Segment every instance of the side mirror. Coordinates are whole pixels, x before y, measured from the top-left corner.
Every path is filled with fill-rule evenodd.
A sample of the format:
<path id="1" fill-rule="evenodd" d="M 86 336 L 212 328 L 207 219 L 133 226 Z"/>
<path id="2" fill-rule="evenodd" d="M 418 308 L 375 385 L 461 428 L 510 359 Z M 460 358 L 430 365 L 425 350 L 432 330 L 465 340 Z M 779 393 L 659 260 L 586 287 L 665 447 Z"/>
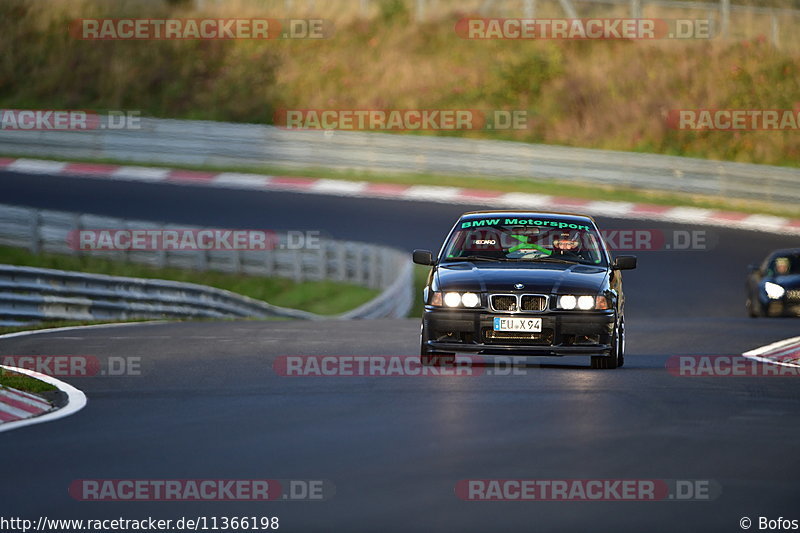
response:
<path id="1" fill-rule="evenodd" d="M 635 269 L 637 266 L 637 256 L 620 256 L 614 259 L 612 266 L 612 270 L 626 270 Z"/>
<path id="2" fill-rule="evenodd" d="M 432 252 L 428 250 L 420 250 L 418 249 L 413 251 L 412 257 L 413 263 L 421 265 L 430 266 L 434 265 L 434 261 Z"/>

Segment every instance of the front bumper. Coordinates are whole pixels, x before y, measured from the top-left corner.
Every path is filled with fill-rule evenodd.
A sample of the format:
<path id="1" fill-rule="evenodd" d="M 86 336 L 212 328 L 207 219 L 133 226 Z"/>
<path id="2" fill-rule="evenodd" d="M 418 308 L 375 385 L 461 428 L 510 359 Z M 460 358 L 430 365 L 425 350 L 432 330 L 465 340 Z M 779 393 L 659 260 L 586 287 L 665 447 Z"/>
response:
<path id="1" fill-rule="evenodd" d="M 769 317 L 800 317 L 800 299 L 783 297 L 776 300 L 767 298 L 762 296 L 760 302 L 765 315 Z"/>
<path id="2" fill-rule="evenodd" d="M 615 321 L 614 310 L 578 312 L 565 312 L 551 311 L 539 313 L 493 313 L 486 310 L 455 310 L 426 306 L 423 316 L 423 338 L 430 352 L 466 352 L 490 355 L 610 355 Z M 493 332 L 493 317 L 542 318 L 542 332 L 538 334 L 518 334 Z"/>

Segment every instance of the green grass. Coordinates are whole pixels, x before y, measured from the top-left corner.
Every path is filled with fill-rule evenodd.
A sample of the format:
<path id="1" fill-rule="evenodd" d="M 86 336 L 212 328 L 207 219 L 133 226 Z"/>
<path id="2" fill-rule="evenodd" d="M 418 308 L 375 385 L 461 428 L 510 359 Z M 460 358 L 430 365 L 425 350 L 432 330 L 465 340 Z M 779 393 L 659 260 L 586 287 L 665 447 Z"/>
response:
<path id="1" fill-rule="evenodd" d="M 71 256 L 56 254 L 33 254 L 23 249 L 0 246 L 0 264 L 4 264 L 87 272 L 117 276 L 161 279 L 193 283 L 215 287 L 284 307 L 294 308 L 325 315 L 332 315 L 352 309 L 379 295 L 379 291 L 354 285 L 328 281 L 307 281 L 299 283 L 287 279 L 260 277 L 204 271 L 184 270 L 173 268 L 153 268 L 146 265 L 133 264 L 86 256 Z"/>
<path id="2" fill-rule="evenodd" d="M 38 393 L 56 390 L 58 389 L 54 386 L 26 375 L 8 371 L 4 369 L 0 368 L 0 386 L 11 387 L 19 390 L 36 394 Z"/>
<path id="3" fill-rule="evenodd" d="M 646 203 L 669 206 L 684 206 L 794 217 L 800 217 L 800 207 L 749 200 L 742 200 L 706 195 L 652 191 L 588 183 L 566 182 L 557 179 L 547 180 L 505 178 L 486 176 L 477 177 L 421 173 L 394 173 L 380 174 L 355 170 L 336 170 L 314 167 L 300 169 L 275 166 L 229 166 L 141 163 L 135 165 L 152 167 L 227 172 L 234 172 L 362 181 L 408 185 L 431 185 L 482 189 L 501 192 L 516 192 L 611 201 Z M 115 164 L 132 164 L 127 160 L 78 158 L 70 161 Z M 10 153 L 0 153 L 0 157 L 33 157 Z M 32 156 L 38 159 L 60 160 L 56 158 Z"/>
<path id="4" fill-rule="evenodd" d="M 414 265 L 414 300 L 408 316 L 414 318 L 421 318 L 424 307 L 423 296 L 422 292 L 426 284 L 431 267 L 419 265 Z"/>

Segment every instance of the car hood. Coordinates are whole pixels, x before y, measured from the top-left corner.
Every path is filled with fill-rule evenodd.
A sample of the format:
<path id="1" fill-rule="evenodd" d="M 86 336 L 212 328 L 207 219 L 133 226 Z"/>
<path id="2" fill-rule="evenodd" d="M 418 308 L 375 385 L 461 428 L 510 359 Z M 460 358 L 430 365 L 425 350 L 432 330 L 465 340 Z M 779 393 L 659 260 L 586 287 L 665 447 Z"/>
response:
<path id="1" fill-rule="evenodd" d="M 791 275 L 777 276 L 770 280 L 770 278 L 764 281 L 770 281 L 779 285 L 786 289 L 800 289 L 800 275 L 795 274 Z"/>
<path id="2" fill-rule="evenodd" d="M 503 263 L 454 262 L 439 264 L 436 270 L 437 290 L 446 291 L 499 292 L 519 291 L 549 294 L 583 293 L 588 294 L 598 293 L 604 288 L 608 272 L 608 268 L 587 265 L 558 263 L 523 263 L 519 262 Z M 516 289 L 515 284 L 524 284 L 523 289 Z"/>

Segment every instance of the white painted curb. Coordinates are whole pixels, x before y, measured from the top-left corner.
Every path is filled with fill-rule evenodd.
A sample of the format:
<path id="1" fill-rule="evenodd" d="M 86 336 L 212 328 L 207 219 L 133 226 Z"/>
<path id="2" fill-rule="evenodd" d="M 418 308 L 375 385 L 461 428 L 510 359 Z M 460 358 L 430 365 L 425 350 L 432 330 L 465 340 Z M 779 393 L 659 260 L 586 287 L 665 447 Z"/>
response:
<path id="1" fill-rule="evenodd" d="M 786 355 L 786 352 L 790 353 L 795 352 L 800 359 L 800 337 L 793 337 L 751 350 L 742 354 L 745 357 L 761 362 L 783 366 L 796 368 L 800 368 L 800 364 L 786 361 L 782 361 L 775 358 L 778 355 Z"/>
<path id="2" fill-rule="evenodd" d="M 11 430 L 30 425 L 52 421 L 74 414 L 87 405 L 87 399 L 84 393 L 78 389 L 56 378 L 39 373 L 31 370 L 1 365 L 2 368 L 27 375 L 52 385 L 68 395 L 68 403 L 63 407 L 44 414 L 21 420 L 0 423 L 0 432 Z M 168 321 L 151 321 L 84 325 L 22 331 L 0 335 L 0 340 L 10 338 L 33 335 L 41 333 L 47 333 L 111 327 L 115 328 L 135 325 L 164 323 Z"/>
<path id="3" fill-rule="evenodd" d="M 53 377 L 30 370 L 2 365 L 0 365 L 3 368 L 15 372 L 27 375 L 31 377 L 52 385 L 56 387 L 67 395 L 68 401 L 64 407 L 48 412 L 44 414 L 25 419 L 7 422 L 0 424 L 0 432 L 16 429 L 26 426 L 52 421 L 74 414 L 83 408 L 88 403 L 85 394 L 78 389 L 68 384 Z"/>
<path id="4" fill-rule="evenodd" d="M 444 186 L 408 185 L 360 181 L 209 171 L 194 171 L 154 167 L 68 162 L 22 158 L 16 159 L 0 159 L 0 169 L 31 174 L 46 174 L 71 177 L 224 188 L 275 191 L 346 197 L 434 202 L 451 204 L 480 205 L 493 209 L 555 210 L 585 213 L 595 216 L 605 216 L 613 218 L 647 220 L 704 225 L 788 235 L 800 235 L 800 220 L 777 216 L 681 206 L 674 206 L 616 201 L 596 201 L 589 199 Z"/>

